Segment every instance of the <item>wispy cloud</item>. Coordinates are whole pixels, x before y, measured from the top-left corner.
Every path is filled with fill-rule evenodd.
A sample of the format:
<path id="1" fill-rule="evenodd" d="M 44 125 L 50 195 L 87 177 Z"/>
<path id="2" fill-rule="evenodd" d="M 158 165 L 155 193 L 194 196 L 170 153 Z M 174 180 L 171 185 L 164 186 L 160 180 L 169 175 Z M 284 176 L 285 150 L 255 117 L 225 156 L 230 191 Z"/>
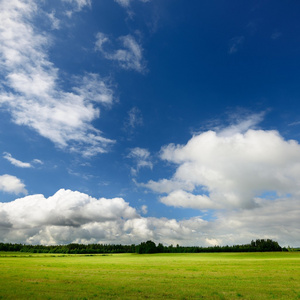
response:
<path id="1" fill-rule="evenodd" d="M 300 121 L 294 121 L 296 122 L 289 123 L 288 126 L 296 126 L 300 125 Z"/>
<path id="2" fill-rule="evenodd" d="M 43 161 L 42 161 L 38 159 L 35 159 L 32 161 L 34 164 L 38 164 L 43 165 L 44 164 Z"/>
<path id="3" fill-rule="evenodd" d="M 146 149 L 137 147 L 132 149 L 131 148 L 129 155 L 126 157 L 133 159 L 135 162 L 136 163 L 136 167 L 132 167 L 131 170 L 132 175 L 135 176 L 136 176 L 140 169 L 145 167 L 148 168 L 152 169 L 153 168 L 153 164 L 151 160 L 150 152 Z"/>
<path id="4" fill-rule="evenodd" d="M 31 163 L 27 162 L 23 162 L 14 158 L 11 154 L 7 152 L 3 152 L 3 158 L 4 158 L 10 162 L 13 165 L 17 167 L 24 168 L 31 168 L 38 164 L 38 165 L 42 165 L 44 163 L 41 160 L 37 159 L 33 159 Z"/>
<path id="5" fill-rule="evenodd" d="M 70 18 L 74 12 L 78 12 L 82 10 L 85 6 L 91 7 L 91 0 L 61 0 L 66 3 L 67 3 L 71 6 L 69 10 L 66 11 L 66 13 Z"/>
<path id="6" fill-rule="evenodd" d="M 16 177 L 11 175 L 6 174 L 4 175 L 0 175 L 0 191 L 7 192 L 5 193 L 22 194 L 27 194 L 27 190 L 25 189 L 25 185 L 20 179 Z"/>
<path id="7" fill-rule="evenodd" d="M 113 0 L 116 2 L 120 5 L 124 7 L 128 7 L 130 4 L 131 0 Z"/>
<path id="8" fill-rule="evenodd" d="M 55 17 L 55 12 L 53 11 L 50 13 L 46 14 L 48 17 L 51 23 L 51 27 L 53 30 L 57 30 L 60 29 L 60 21 L 59 19 Z"/>
<path id="9" fill-rule="evenodd" d="M 69 3 L 73 5 L 79 10 L 80 10 L 85 6 L 89 6 L 90 8 L 91 4 L 91 0 L 63 0 L 61 1 Z"/>
<path id="10" fill-rule="evenodd" d="M 232 38 L 229 43 L 229 47 L 228 52 L 229 54 L 233 54 L 239 51 L 243 44 L 245 40 L 245 37 L 243 36 L 239 36 Z"/>
<path id="11" fill-rule="evenodd" d="M 121 44 L 123 48 L 115 50 L 110 48 L 109 46 L 111 42 L 108 36 L 103 33 L 98 32 L 96 36 L 96 41 L 95 45 L 97 50 L 101 52 L 104 57 L 109 60 L 117 61 L 120 67 L 124 69 L 130 70 L 134 70 L 142 73 L 146 71 L 146 65 L 144 60 L 142 52 L 143 50 L 141 46 L 135 39 L 132 35 L 121 36 L 116 41 Z"/>
<path id="12" fill-rule="evenodd" d="M 13 156 L 9 153 L 5 152 L 3 153 L 3 157 L 7 160 L 12 164 L 18 167 L 23 168 L 31 168 L 32 166 L 31 164 L 27 162 L 23 162 L 12 157 Z"/>
<path id="13" fill-rule="evenodd" d="M 130 6 L 131 2 L 135 1 L 133 0 L 113 0 L 123 7 L 128 8 Z M 139 0 L 140 2 L 144 2 L 144 3 L 152 1 L 150 0 Z"/>
<path id="14" fill-rule="evenodd" d="M 102 137 L 102 133 L 91 125 L 92 121 L 99 117 L 99 109 L 95 104 L 107 104 L 113 102 L 113 92 L 106 82 L 96 74 L 85 74 L 82 79 L 83 84 L 74 88 L 72 92 L 62 90 L 58 82 L 58 69 L 49 61 L 47 53 L 49 45 L 49 37 L 44 33 L 38 32 L 31 21 L 35 15 L 39 13 L 39 9 L 34 0 L 30 2 L 18 0 L 13 1 L 5 0 L 0 3 L 1 24 L 0 29 L 0 63 L 2 67 L 1 74 L 1 97 L 0 104 L 10 112 L 15 123 L 19 125 L 25 125 L 36 131 L 42 136 L 48 138 L 60 148 L 81 153 L 88 156 L 107 151 L 107 146 L 114 141 Z M 90 1 L 76 1 L 79 9 Z"/>
<path id="15" fill-rule="evenodd" d="M 238 133 L 244 133 L 250 129 L 255 129 L 258 124 L 262 121 L 266 113 L 267 112 L 260 112 L 260 113 L 244 115 L 240 112 L 241 114 L 239 117 L 237 114 L 233 114 L 230 116 L 231 118 L 234 122 L 228 126 L 224 128 L 220 128 L 218 131 L 218 135 L 225 136 L 231 136 Z"/>
<path id="16" fill-rule="evenodd" d="M 143 125 L 143 117 L 141 111 L 137 107 L 133 107 L 128 111 L 127 116 L 124 122 L 124 128 L 123 128 L 126 133 L 130 135 L 133 135 L 135 129 L 138 127 Z"/>

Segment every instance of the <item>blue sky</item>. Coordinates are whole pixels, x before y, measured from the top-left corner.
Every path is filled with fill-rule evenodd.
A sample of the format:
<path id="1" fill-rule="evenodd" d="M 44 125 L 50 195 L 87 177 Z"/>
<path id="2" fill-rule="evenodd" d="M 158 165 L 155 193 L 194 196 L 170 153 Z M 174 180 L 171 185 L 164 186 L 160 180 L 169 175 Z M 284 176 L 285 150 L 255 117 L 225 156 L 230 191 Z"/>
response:
<path id="1" fill-rule="evenodd" d="M 148 239 L 166 244 L 197 245 L 205 246 L 247 243 L 256 238 L 271 238 L 283 245 L 299 246 L 300 188 L 299 101 L 300 5 L 298 1 L 225 1 L 141 0 L 60 0 L 50 1 L 0 0 L 0 7 L 0 213 L 0 240 L 6 242 L 57 244 L 74 242 L 87 243 L 139 243 Z"/>

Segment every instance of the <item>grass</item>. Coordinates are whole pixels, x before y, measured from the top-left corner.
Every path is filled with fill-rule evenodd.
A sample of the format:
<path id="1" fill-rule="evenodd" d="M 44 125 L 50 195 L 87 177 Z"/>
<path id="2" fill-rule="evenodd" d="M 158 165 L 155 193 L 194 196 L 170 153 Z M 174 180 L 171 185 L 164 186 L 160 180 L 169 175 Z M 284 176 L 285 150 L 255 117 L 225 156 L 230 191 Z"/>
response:
<path id="1" fill-rule="evenodd" d="M 300 252 L 260 253 L 229 253 L 207 254 L 164 254 L 146 255 L 124 254 L 87 256 L 83 255 L 57 255 L 10 253 L 0 252 L 0 299 L 161 299 L 300 299 Z"/>

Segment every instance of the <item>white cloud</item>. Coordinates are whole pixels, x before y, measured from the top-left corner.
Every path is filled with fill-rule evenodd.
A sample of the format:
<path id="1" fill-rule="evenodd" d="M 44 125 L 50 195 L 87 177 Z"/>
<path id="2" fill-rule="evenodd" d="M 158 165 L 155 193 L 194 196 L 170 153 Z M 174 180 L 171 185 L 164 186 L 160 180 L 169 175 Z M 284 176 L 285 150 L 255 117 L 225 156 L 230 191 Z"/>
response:
<path id="1" fill-rule="evenodd" d="M 132 149 L 131 148 L 129 155 L 126 157 L 134 159 L 136 163 L 136 168 L 132 168 L 131 171 L 132 171 L 132 175 L 137 175 L 138 171 L 142 168 L 146 167 L 151 169 L 153 168 L 153 164 L 151 161 L 150 152 L 146 149 L 137 147 Z"/>
<path id="2" fill-rule="evenodd" d="M 129 155 L 127 156 L 131 158 L 136 158 L 144 160 L 148 159 L 150 156 L 150 152 L 146 149 L 137 147 L 132 149 L 131 150 Z"/>
<path id="3" fill-rule="evenodd" d="M 78 84 L 78 86 L 73 88 L 74 91 L 83 98 L 87 100 L 87 101 L 99 103 L 107 105 L 111 105 L 113 102 L 113 93 L 112 89 L 108 87 L 107 83 L 100 78 L 98 74 L 92 73 L 88 73 L 83 76 L 84 77 L 79 77 L 77 78 Z"/>
<path id="4" fill-rule="evenodd" d="M 143 59 L 142 48 L 135 39 L 132 35 L 122 36 L 117 39 L 123 47 L 123 49 L 113 50 L 109 50 L 105 49 L 104 45 L 110 44 L 109 38 L 103 33 L 99 32 L 96 36 L 96 50 L 100 51 L 107 60 L 117 61 L 121 68 L 129 70 L 131 69 L 141 73 L 145 72 L 146 66 L 145 68 L 145 63 Z"/>
<path id="5" fill-rule="evenodd" d="M 6 174 L 0 176 L 0 191 L 16 194 L 27 194 L 27 190 L 25 189 L 25 185 L 22 183 L 20 179 L 16 177 L 11 175 Z"/>
<path id="6" fill-rule="evenodd" d="M 244 115 L 240 112 L 242 114 L 242 118 L 240 118 L 235 114 L 234 114 L 230 117 L 238 121 L 224 128 L 220 128 L 220 130 L 218 130 L 218 135 L 226 137 L 227 136 L 231 136 L 238 133 L 244 133 L 251 128 L 251 129 L 255 129 L 256 125 L 258 125 L 263 119 L 265 115 L 265 112 L 254 114 L 248 115 Z"/>
<path id="7" fill-rule="evenodd" d="M 9 153 L 5 152 L 3 153 L 4 155 L 2 156 L 12 164 L 18 167 L 23 168 L 30 168 L 33 166 L 29 163 L 25 162 L 23 162 L 12 157 L 13 156 Z"/>
<path id="8" fill-rule="evenodd" d="M 3 154 L 3 158 L 4 158 L 10 162 L 12 164 L 17 167 L 24 168 L 32 168 L 33 166 L 33 164 L 37 164 L 42 165 L 43 163 L 42 161 L 38 159 L 34 159 L 32 160 L 32 164 L 27 162 L 23 162 L 14 158 L 13 158 L 11 154 L 7 152 L 4 152 Z"/>
<path id="9" fill-rule="evenodd" d="M 39 244 L 57 244 L 75 242 L 91 243 L 91 242 L 114 243 L 120 243 L 129 244 L 133 242 L 138 243 L 154 235 L 152 227 L 146 219 L 140 217 L 134 208 L 130 207 L 129 204 L 120 198 L 108 199 L 102 198 L 96 199 L 85 194 L 68 190 L 60 190 L 51 197 L 46 198 L 42 195 L 34 195 L 21 198 L 9 203 L 0 203 L 0 213 L 1 217 L 0 228 L 0 240 L 5 241 L 30 243 Z M 146 211 L 145 205 L 142 211 Z"/>
<path id="10" fill-rule="evenodd" d="M 48 239 L 46 243 L 65 241 L 69 238 L 68 242 L 72 241 L 76 237 L 66 235 L 62 232 L 73 232 L 77 238 L 87 238 L 90 234 L 87 229 L 97 227 L 98 229 L 106 227 L 106 232 L 102 233 L 99 229 L 98 235 L 105 235 L 110 234 L 114 226 L 121 226 L 124 220 L 138 217 L 136 210 L 128 205 L 122 198 L 106 199 L 104 198 L 96 199 L 85 194 L 62 189 L 51 197 L 46 198 L 42 195 L 34 195 L 19 199 L 9 203 L 0 203 L 0 209 L 1 213 L 6 215 L 7 222 L 12 225 L 10 233 L 8 231 L 6 237 L 19 238 L 20 231 L 24 236 L 23 240 L 27 242 L 38 241 L 45 241 Z"/>
<path id="11" fill-rule="evenodd" d="M 5 210 L 11 217 L 15 227 L 22 228 L 44 225 L 63 226 L 80 226 L 87 223 L 94 222 L 104 222 L 114 220 L 121 218 L 132 218 L 137 216 L 136 211 L 132 208 L 121 198 L 107 199 L 103 198 L 97 199 L 82 193 L 61 189 L 55 194 L 47 199 L 42 195 L 38 195 L 28 196 L 22 199 L 19 199 L 3 205 L 7 208 Z M 21 213 L 23 217 L 19 219 L 17 218 Z"/>
<path id="12" fill-rule="evenodd" d="M 298 226 L 300 209 L 298 198 L 284 198 L 271 201 L 263 201 L 259 207 L 249 210 L 219 211 L 211 221 L 206 221 L 199 217 L 178 221 L 174 219 L 160 218 L 144 218 L 137 214 L 136 210 L 121 198 L 107 199 L 103 198 L 97 199 L 79 192 L 62 189 L 47 199 L 42 195 L 32 195 L 7 203 L 0 203 L 0 241 L 39 244 L 62 244 L 74 242 L 79 243 L 109 243 L 136 244 L 150 239 L 158 243 L 171 244 L 208 246 L 217 244 L 224 245 L 247 243 L 256 238 L 270 238 L 276 240 L 283 246 L 289 245 L 294 246 L 299 244 L 300 231 Z M 141 210 L 145 213 L 147 209 L 144 205 Z"/>
<path id="13" fill-rule="evenodd" d="M 234 244 L 237 240 L 240 243 L 244 243 L 258 237 L 263 238 L 270 238 L 279 242 L 281 246 L 294 245 L 298 245 L 300 241 L 299 238 L 300 234 L 299 223 L 300 208 L 299 201 L 299 195 L 292 197 L 285 197 L 273 200 L 266 200 L 258 199 L 260 205 L 252 210 L 246 210 L 230 211 L 216 214 L 217 220 L 211 229 L 211 233 L 215 232 L 214 236 L 218 238 L 222 244 L 227 243 Z"/>
<path id="14" fill-rule="evenodd" d="M 102 137 L 102 133 L 91 125 L 92 121 L 99 117 L 99 109 L 94 105 L 99 103 L 106 104 L 113 102 L 113 92 L 104 80 L 95 74 L 85 74 L 82 78 L 83 84 L 73 89 L 74 92 L 65 92 L 58 83 L 59 71 L 48 59 L 47 51 L 49 46 L 49 37 L 44 33 L 39 33 L 30 20 L 40 11 L 34 1 L 29 2 L 18 0 L 11 1 L 5 0 L 0 3 L 1 22 L 0 29 L 0 63 L 2 67 L 2 84 L 0 105 L 6 107 L 11 114 L 15 123 L 19 125 L 25 125 L 36 131 L 42 136 L 49 139 L 59 147 L 73 151 L 80 152 L 84 155 L 93 155 L 104 152 L 113 141 Z M 79 1 L 78 6 L 83 5 L 86 1 Z"/>
<path id="15" fill-rule="evenodd" d="M 202 210 L 216 208 L 214 209 L 219 208 L 216 203 L 213 202 L 208 196 L 204 195 L 195 195 L 182 190 L 177 190 L 172 192 L 167 196 L 160 199 L 162 203 L 171 206 L 187 208 L 192 208 Z"/>
<path id="16" fill-rule="evenodd" d="M 227 209 L 237 208 L 252 209 L 260 205 L 259 198 L 263 199 L 272 194 L 278 199 L 288 194 L 295 195 L 300 192 L 300 145 L 295 141 L 291 140 L 287 141 L 276 131 L 269 131 L 248 129 L 243 133 L 236 132 L 237 128 L 246 128 L 237 125 L 233 131 L 232 127 L 225 129 L 218 133 L 214 131 L 209 131 L 193 136 L 186 145 L 177 145 L 171 144 L 162 148 L 161 158 L 177 165 L 176 171 L 171 179 L 163 179 L 157 182 L 151 181 L 143 185 L 157 192 L 171 193 L 161 198 L 162 202 L 169 205 L 202 209 L 214 209 L 220 207 Z"/>
<path id="17" fill-rule="evenodd" d="M 151 180 L 147 183 L 138 183 L 138 186 L 144 187 L 150 189 L 155 192 L 163 194 L 164 193 L 170 193 L 179 190 L 183 189 L 187 191 L 193 191 L 195 187 L 193 183 L 174 180 L 162 179 L 158 181 L 157 182 L 152 180 Z"/>
<path id="18" fill-rule="evenodd" d="M 90 8 L 91 4 L 91 0 L 63 0 L 63 2 L 71 3 L 72 4 L 76 6 L 77 6 L 78 9 L 82 9 L 85 6 L 89 6 Z"/>
<path id="19" fill-rule="evenodd" d="M 260 206 L 250 210 L 245 210 L 241 209 L 237 210 L 227 211 L 222 210 L 218 211 L 210 221 L 204 220 L 199 217 L 178 221 L 173 219 L 159 218 L 148 218 L 143 221 L 147 224 L 146 228 L 151 229 L 150 234 L 155 241 L 170 244 L 211 246 L 212 245 L 229 245 L 249 243 L 252 239 L 263 238 L 269 238 L 278 241 L 281 246 L 293 245 L 294 246 L 300 243 L 299 235 L 300 231 L 298 224 L 300 209 L 298 197 L 293 198 L 283 198 L 274 200 L 262 201 Z"/>

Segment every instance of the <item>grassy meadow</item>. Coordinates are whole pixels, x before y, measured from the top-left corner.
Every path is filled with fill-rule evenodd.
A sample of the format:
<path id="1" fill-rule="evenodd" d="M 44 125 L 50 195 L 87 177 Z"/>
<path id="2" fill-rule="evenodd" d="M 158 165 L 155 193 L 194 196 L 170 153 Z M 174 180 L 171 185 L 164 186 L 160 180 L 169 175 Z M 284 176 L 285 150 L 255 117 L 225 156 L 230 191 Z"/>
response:
<path id="1" fill-rule="evenodd" d="M 102 255 L 63 255 L 15 253 L 0 252 L 0 299 L 300 299 L 300 252 L 260 253 L 218 253 L 196 254 L 156 254 L 148 255 L 126 254 Z"/>

